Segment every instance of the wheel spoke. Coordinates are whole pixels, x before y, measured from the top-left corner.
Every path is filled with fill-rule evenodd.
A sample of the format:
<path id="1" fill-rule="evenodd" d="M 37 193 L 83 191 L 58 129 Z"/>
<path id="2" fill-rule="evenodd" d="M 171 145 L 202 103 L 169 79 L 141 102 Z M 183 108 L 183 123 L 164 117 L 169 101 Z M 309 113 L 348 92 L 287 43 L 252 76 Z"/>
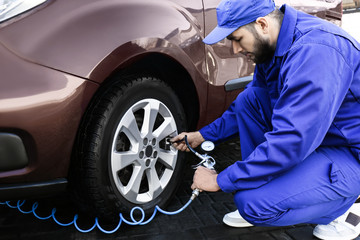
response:
<path id="1" fill-rule="evenodd" d="M 160 102 L 154 101 L 150 101 L 144 108 L 144 116 L 143 123 L 141 131 L 141 133 L 146 135 L 147 134 L 151 131 L 152 131 L 159 111 Z"/>
<path id="2" fill-rule="evenodd" d="M 160 180 L 156 171 L 155 167 L 154 167 L 152 168 L 151 168 L 147 171 L 146 172 L 147 177 L 149 186 L 149 190 L 147 194 L 148 194 L 151 199 L 152 199 L 158 194 L 156 194 L 159 190 L 160 192 L 162 191 L 162 187 L 160 181 Z"/>
<path id="3" fill-rule="evenodd" d="M 137 164 L 138 158 L 138 154 L 134 152 L 130 151 L 126 152 L 113 152 L 112 155 L 112 169 L 113 173 L 117 173 L 117 172 L 134 163 Z"/>
<path id="4" fill-rule="evenodd" d="M 159 161 L 167 168 L 173 170 L 175 167 L 177 158 L 177 154 L 170 151 L 161 150 L 159 153 L 158 160 Z"/>
<path id="5" fill-rule="evenodd" d="M 129 197 L 133 199 L 136 199 L 137 195 L 138 195 L 142 178 L 143 174 L 144 174 L 144 170 L 142 167 L 138 166 L 139 167 L 134 167 L 132 176 L 131 177 L 129 181 L 124 190 L 124 193 L 126 197 Z"/>
<path id="6" fill-rule="evenodd" d="M 136 119 L 132 111 L 128 111 L 124 117 L 123 118 L 122 123 L 123 123 L 122 127 L 122 131 L 129 139 L 132 146 L 138 144 L 141 139 L 141 135 L 139 129 L 137 125 Z"/>
<path id="7" fill-rule="evenodd" d="M 153 134 L 159 141 L 163 139 L 171 134 L 175 131 L 176 131 L 176 126 L 172 118 L 168 117 L 166 117 L 165 119 L 164 117 L 164 122 L 155 130 Z"/>

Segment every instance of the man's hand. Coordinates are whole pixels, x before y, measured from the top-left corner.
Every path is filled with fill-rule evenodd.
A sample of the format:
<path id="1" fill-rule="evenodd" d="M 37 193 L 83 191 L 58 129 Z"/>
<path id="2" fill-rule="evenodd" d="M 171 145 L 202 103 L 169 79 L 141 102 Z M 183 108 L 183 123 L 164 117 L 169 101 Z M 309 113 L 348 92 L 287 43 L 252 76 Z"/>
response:
<path id="1" fill-rule="evenodd" d="M 195 131 L 197 132 L 184 132 L 175 137 L 170 140 L 175 148 L 181 151 L 189 151 L 186 144 L 184 140 L 185 135 L 187 135 L 187 139 L 189 143 L 192 148 L 195 148 L 203 142 L 205 141 L 205 140 L 199 131 Z"/>
<path id="2" fill-rule="evenodd" d="M 193 183 L 191 187 L 194 191 L 194 189 L 198 189 L 201 191 L 215 192 L 220 190 L 220 188 L 218 184 L 217 183 L 217 177 L 218 175 L 215 170 L 211 170 L 207 168 L 201 166 L 199 167 L 198 167 L 194 174 L 193 181 Z"/>

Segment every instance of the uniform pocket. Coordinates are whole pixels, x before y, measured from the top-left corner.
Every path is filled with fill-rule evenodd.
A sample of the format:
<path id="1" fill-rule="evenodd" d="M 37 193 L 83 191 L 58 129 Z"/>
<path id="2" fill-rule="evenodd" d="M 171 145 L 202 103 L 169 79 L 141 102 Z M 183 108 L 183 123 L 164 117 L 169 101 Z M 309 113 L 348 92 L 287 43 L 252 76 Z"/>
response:
<path id="1" fill-rule="evenodd" d="M 341 178 L 343 178 L 343 174 L 342 173 L 338 168 L 335 163 L 332 162 L 330 166 L 330 181 L 331 183 L 335 183 Z"/>

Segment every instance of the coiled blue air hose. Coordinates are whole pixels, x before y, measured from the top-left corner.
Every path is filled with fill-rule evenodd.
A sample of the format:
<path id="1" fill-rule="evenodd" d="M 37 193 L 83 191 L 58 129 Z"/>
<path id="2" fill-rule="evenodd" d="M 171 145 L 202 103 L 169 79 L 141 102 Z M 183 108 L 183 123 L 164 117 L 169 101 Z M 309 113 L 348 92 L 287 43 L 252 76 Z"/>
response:
<path id="1" fill-rule="evenodd" d="M 53 208 L 51 214 L 46 217 L 41 217 L 35 212 L 39 205 L 38 202 L 33 203 L 31 210 L 26 211 L 21 208 L 25 203 L 25 200 L 21 201 L 17 201 L 16 205 L 11 205 L 11 201 L 1 202 L 0 201 L 0 205 L 6 205 L 11 208 L 18 209 L 21 213 L 25 214 L 29 214 L 33 213 L 35 217 L 41 220 L 53 219 L 58 225 L 63 226 L 69 226 L 73 224 L 78 231 L 83 233 L 87 233 L 93 230 L 97 227 L 101 231 L 107 234 L 111 234 L 117 231 L 120 227 L 123 221 L 124 222 L 129 225 L 143 225 L 147 224 L 153 220 L 157 212 L 158 211 L 166 215 L 173 215 L 177 214 L 181 212 L 190 205 L 193 200 L 199 195 L 200 191 L 198 189 L 194 189 L 188 202 L 184 206 L 177 210 L 171 212 L 163 210 L 158 206 L 156 204 L 154 211 L 152 215 L 149 219 L 145 221 L 145 213 L 143 209 L 137 206 L 130 211 L 130 215 L 131 221 L 127 220 L 123 217 L 122 213 L 118 214 L 120 219 L 118 225 L 112 230 L 106 230 L 100 226 L 97 216 L 95 219 L 95 222 L 93 226 L 88 229 L 82 229 L 77 225 L 78 214 L 76 214 L 71 222 L 67 223 L 62 223 L 55 217 L 56 209 L 57 208 Z M 206 155 L 201 155 L 191 148 L 187 140 L 187 136 L 185 136 L 184 140 L 191 151 L 202 160 L 197 166 L 202 165 L 211 169 L 215 163 L 214 159 Z M 136 210 L 141 212 L 141 219 L 137 221 L 134 217 L 134 213 Z"/>
<path id="2" fill-rule="evenodd" d="M 137 206 L 131 209 L 130 215 L 131 221 L 125 219 L 121 213 L 119 215 L 120 220 L 117 226 L 112 230 L 106 230 L 100 226 L 97 216 L 95 219 L 95 222 L 93 226 L 88 229 L 82 229 L 77 225 L 78 214 L 76 214 L 71 222 L 67 223 L 63 223 L 58 220 L 55 216 L 56 208 L 53 208 L 51 213 L 49 216 L 43 217 L 40 216 L 35 212 L 38 207 L 38 202 L 36 202 L 32 205 L 32 209 L 27 211 L 23 210 L 21 207 L 25 204 L 25 200 L 21 201 L 19 200 L 15 206 L 11 205 L 10 201 L 0 202 L 0 205 L 6 205 L 11 208 L 18 209 L 21 213 L 26 214 L 33 214 L 37 218 L 41 220 L 53 219 L 58 225 L 63 226 L 69 226 L 73 224 L 78 231 L 83 233 L 87 233 L 93 230 L 97 227 L 101 231 L 107 234 L 111 234 L 117 231 L 120 227 L 123 221 L 124 222 L 129 225 L 144 225 L 152 221 L 158 211 L 166 215 L 173 215 L 177 214 L 181 212 L 190 205 L 193 200 L 199 193 L 193 193 L 190 199 L 184 206 L 177 210 L 172 212 L 166 211 L 162 209 L 158 206 L 156 206 L 152 215 L 148 220 L 144 221 L 145 217 L 145 213 L 143 209 Z M 137 221 L 134 217 L 134 213 L 137 209 L 141 214 L 141 219 Z"/>

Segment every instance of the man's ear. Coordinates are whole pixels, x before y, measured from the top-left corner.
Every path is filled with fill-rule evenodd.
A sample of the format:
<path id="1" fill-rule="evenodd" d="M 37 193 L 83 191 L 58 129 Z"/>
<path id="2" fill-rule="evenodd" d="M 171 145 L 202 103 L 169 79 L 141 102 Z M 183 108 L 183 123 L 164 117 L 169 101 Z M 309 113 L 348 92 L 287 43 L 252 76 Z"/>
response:
<path id="1" fill-rule="evenodd" d="M 269 23 L 267 18 L 263 17 L 260 17 L 255 20 L 257 21 L 255 21 L 260 31 L 264 34 L 270 33 L 269 32 Z"/>

